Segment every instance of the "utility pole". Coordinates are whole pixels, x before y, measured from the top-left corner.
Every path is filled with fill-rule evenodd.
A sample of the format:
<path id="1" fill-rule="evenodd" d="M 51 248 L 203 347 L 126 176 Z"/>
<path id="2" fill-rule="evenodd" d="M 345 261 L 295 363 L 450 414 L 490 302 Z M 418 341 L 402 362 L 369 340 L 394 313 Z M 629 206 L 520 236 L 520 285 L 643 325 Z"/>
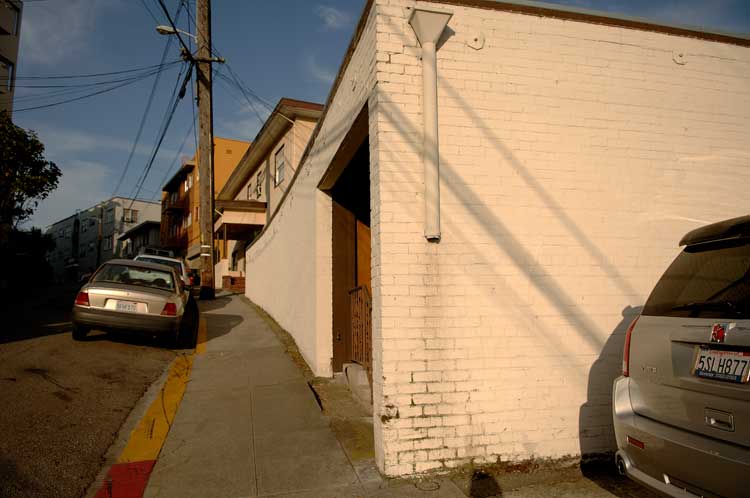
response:
<path id="1" fill-rule="evenodd" d="M 215 298 L 214 273 L 214 235 L 213 224 L 214 202 L 214 174 L 212 94 L 212 65 L 210 0 L 196 0 L 197 55 L 196 60 L 197 99 L 198 103 L 199 134 L 198 138 L 199 194 L 200 205 L 199 210 L 200 236 L 201 280 L 200 299 L 211 299 Z"/>

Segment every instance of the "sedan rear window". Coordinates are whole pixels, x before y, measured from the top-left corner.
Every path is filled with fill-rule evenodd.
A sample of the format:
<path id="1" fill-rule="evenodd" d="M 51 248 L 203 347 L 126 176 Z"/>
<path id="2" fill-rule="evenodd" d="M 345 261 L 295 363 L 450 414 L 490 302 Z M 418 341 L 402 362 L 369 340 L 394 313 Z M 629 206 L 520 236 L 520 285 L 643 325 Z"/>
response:
<path id="1" fill-rule="evenodd" d="M 688 317 L 731 318 L 750 318 L 750 240 L 742 239 L 730 242 L 719 242 L 686 247 L 670 266 L 654 288 L 643 309 L 643 315 Z"/>
<path id="2" fill-rule="evenodd" d="M 116 264 L 107 264 L 93 276 L 92 282 L 108 282 L 150 287 L 166 290 L 174 290 L 174 280 L 172 274 L 166 271 Z"/>

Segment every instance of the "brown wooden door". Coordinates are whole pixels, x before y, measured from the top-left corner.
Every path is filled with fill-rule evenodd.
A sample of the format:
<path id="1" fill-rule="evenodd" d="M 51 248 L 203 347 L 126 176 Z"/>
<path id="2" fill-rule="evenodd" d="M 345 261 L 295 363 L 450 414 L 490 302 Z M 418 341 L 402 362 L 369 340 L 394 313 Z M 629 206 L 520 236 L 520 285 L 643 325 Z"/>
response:
<path id="1" fill-rule="evenodd" d="M 356 246 L 357 286 L 366 286 L 370 295 L 372 294 L 371 283 L 371 238 L 370 227 L 357 219 L 356 224 Z"/>
<path id="2" fill-rule="evenodd" d="M 357 271 L 356 242 L 356 221 L 353 213 L 345 208 L 334 200 L 332 204 L 332 266 L 333 348 L 332 368 L 334 372 L 341 371 L 343 363 L 348 362 L 351 358 L 352 347 L 351 342 L 351 320 L 349 291 L 356 286 Z"/>

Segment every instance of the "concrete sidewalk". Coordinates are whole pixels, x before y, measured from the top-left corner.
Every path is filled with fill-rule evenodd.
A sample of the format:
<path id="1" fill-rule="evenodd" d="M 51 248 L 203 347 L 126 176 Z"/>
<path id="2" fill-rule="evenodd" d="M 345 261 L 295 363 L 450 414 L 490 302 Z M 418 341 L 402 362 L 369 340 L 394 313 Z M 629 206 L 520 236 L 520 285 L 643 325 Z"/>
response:
<path id="1" fill-rule="evenodd" d="M 195 356 L 189 382 L 143 496 L 150 498 L 234 498 L 257 497 L 318 498 L 490 498 L 656 498 L 653 494 L 626 479 L 614 475 L 614 467 L 607 465 L 603 472 L 583 472 L 576 466 L 560 469 L 541 469 L 531 473 L 481 471 L 455 472 L 449 476 L 432 476 L 419 480 L 383 479 L 376 470 L 373 456 L 372 420 L 354 400 L 346 387 L 334 380 L 313 378 L 290 338 L 243 297 L 224 295 L 213 301 L 201 303 L 202 318 L 207 324 L 205 351 Z"/>
<path id="2" fill-rule="evenodd" d="M 215 301 L 200 303 L 207 326 L 206 352 L 195 357 L 189 384 L 151 476 L 144 496 L 150 498 L 165 497 L 228 498 L 273 496 L 302 498 L 413 497 L 460 498 L 466 496 L 449 480 L 433 480 L 426 487 L 438 488 L 433 491 L 422 491 L 411 482 L 383 481 L 374 469 L 374 461 L 352 462 L 335 436 L 300 368 L 292 360 L 268 323 L 240 296 L 220 296 Z"/>

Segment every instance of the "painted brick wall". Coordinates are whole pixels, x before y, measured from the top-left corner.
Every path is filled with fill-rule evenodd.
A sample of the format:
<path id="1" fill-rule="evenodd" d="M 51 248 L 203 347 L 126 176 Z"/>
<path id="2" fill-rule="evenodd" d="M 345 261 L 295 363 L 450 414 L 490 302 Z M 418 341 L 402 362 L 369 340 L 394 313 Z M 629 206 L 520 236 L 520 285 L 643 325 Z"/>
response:
<path id="1" fill-rule="evenodd" d="M 305 359 L 316 375 L 331 375 L 332 339 L 332 310 L 331 201 L 329 197 L 317 189 L 317 185 L 353 121 L 371 96 L 375 83 L 375 17 L 371 16 L 366 23 L 360 39 L 343 76 L 335 98 L 328 109 L 317 140 L 306 159 L 300 166 L 300 172 L 278 212 L 259 239 L 246 252 L 246 268 L 247 274 L 246 295 L 270 314 L 294 337 Z"/>
<path id="2" fill-rule="evenodd" d="M 750 84 L 750 50 L 737 46 L 642 31 L 428 2 L 420 5 L 452 11 L 451 33 L 438 52 L 442 241 L 432 245 L 423 239 L 421 80 L 420 52 L 408 21 L 414 1 L 377 0 L 376 66 L 378 90 L 371 109 L 372 207 L 376 444 L 378 464 L 389 475 L 402 475 L 447 468 L 473 461 L 478 463 L 594 453 L 614 449 L 610 410 L 611 382 L 619 372 L 624 331 L 666 266 L 678 252 L 677 241 L 686 231 L 709 222 L 748 213 L 750 204 L 745 193 L 750 177 Z M 484 37 L 484 47 L 476 51 L 466 42 Z"/>

